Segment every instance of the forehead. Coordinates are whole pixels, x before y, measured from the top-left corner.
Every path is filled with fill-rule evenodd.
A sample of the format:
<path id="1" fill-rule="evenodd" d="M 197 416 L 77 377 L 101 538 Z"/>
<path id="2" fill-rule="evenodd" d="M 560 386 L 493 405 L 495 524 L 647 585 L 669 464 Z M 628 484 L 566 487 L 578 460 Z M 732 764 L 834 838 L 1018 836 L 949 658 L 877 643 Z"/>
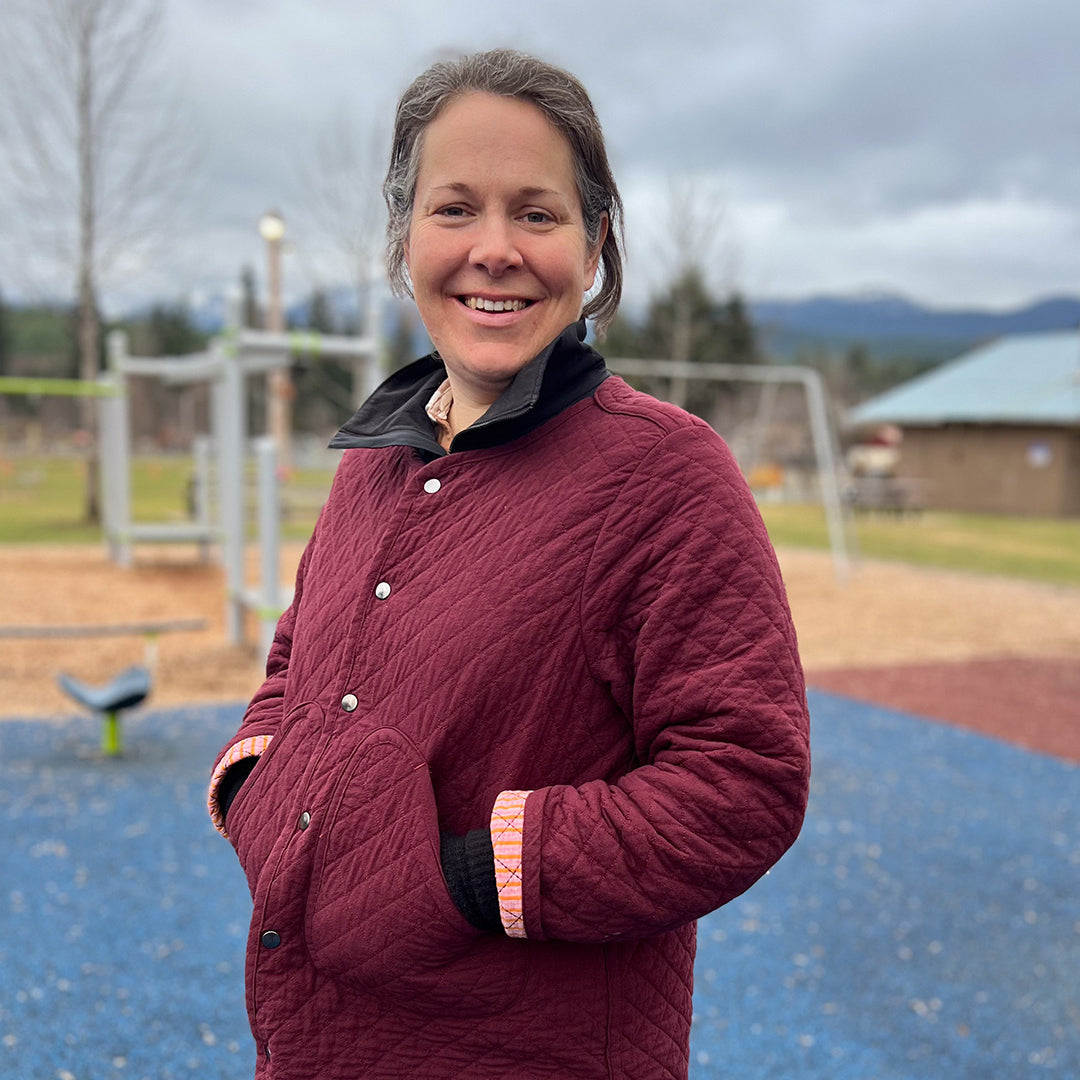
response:
<path id="1" fill-rule="evenodd" d="M 484 93 L 472 92 L 456 98 L 444 107 L 423 133 L 419 155 L 418 188 L 448 185 L 472 185 L 481 181 L 530 188 L 548 188 L 576 196 L 572 151 L 569 141 L 547 118 L 538 107 L 527 101 Z"/>

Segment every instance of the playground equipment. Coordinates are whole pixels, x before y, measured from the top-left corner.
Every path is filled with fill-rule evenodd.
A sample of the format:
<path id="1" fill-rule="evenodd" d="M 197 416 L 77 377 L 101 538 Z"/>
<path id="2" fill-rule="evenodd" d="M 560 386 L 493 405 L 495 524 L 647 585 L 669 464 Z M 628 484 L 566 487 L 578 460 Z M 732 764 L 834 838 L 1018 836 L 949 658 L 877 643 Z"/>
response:
<path id="1" fill-rule="evenodd" d="M 66 673 L 57 675 L 58 685 L 78 703 L 91 711 L 103 715 L 101 751 L 107 756 L 117 756 L 123 751 L 118 714 L 141 703 L 151 691 L 152 674 L 157 662 L 157 639 L 163 633 L 204 630 L 207 624 L 205 619 L 173 619 L 124 623 L 57 625 L 20 625 L 0 627 L 0 639 L 27 639 L 38 638 L 57 639 L 141 636 L 145 642 L 144 664 L 129 667 L 103 686 L 95 687 L 81 681 Z"/>
<path id="2" fill-rule="evenodd" d="M 12 376 L 0 376 L 0 393 L 33 396 L 49 396 L 94 397 L 111 396 L 118 392 L 114 387 L 97 382 L 87 382 L 76 379 Z"/>
<path id="3" fill-rule="evenodd" d="M 818 475 L 820 494 L 825 513 L 836 579 L 842 584 L 849 579 L 851 562 L 848 524 L 838 479 L 839 462 L 835 432 L 829 420 L 824 387 L 820 374 L 813 369 L 794 365 L 750 365 L 642 359 L 608 359 L 607 366 L 621 374 L 640 376 L 658 376 L 670 379 L 704 379 L 718 382 L 741 381 L 761 383 L 766 394 L 763 402 L 770 408 L 776 386 L 786 381 L 804 387 Z"/>
<path id="4" fill-rule="evenodd" d="M 149 669 L 138 665 L 129 667 L 104 686 L 94 687 L 65 673 L 56 676 L 59 686 L 79 704 L 92 711 L 102 715 L 103 722 L 101 748 L 104 756 L 117 757 L 122 753 L 122 742 L 119 718 L 120 712 L 140 705 L 151 691 L 152 681 Z"/>
<path id="5" fill-rule="evenodd" d="M 239 303 L 231 297 L 227 332 L 212 341 L 205 352 L 181 356 L 147 358 L 129 355 L 126 334 L 116 330 L 107 340 L 108 370 L 102 381 L 114 389 L 100 400 L 102 486 L 105 533 L 111 556 L 120 565 L 130 565 L 135 542 L 198 542 L 203 548 L 220 543 L 226 579 L 226 635 L 231 644 L 244 643 L 244 613 L 253 610 L 260 622 L 260 644 L 267 649 L 274 624 L 288 602 L 289 588 L 279 583 L 279 506 L 272 448 L 260 439 L 255 445 L 260 481 L 258 533 L 262 547 L 262 585 L 257 591 L 247 588 L 245 566 L 247 536 L 245 478 L 248 444 L 247 434 L 246 379 L 286 368 L 296 354 L 354 360 L 358 399 L 367 397 L 377 380 L 377 342 L 373 335 L 364 337 L 258 331 L 239 327 Z M 153 376 L 175 385 L 206 381 L 211 387 L 211 437 L 196 444 L 195 519 L 189 522 L 133 522 L 131 512 L 131 429 L 126 381 L 132 375 Z M 212 471 L 216 472 L 217 508 L 216 521 L 210 496 Z"/>

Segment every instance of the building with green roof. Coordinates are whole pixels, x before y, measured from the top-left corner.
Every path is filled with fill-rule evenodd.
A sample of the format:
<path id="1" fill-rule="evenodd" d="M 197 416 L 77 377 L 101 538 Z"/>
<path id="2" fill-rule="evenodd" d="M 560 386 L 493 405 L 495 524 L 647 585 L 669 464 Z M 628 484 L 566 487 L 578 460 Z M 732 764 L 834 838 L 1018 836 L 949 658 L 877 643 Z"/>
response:
<path id="1" fill-rule="evenodd" d="M 1055 516 L 1080 515 L 1080 331 L 1066 331 L 1009 336 L 981 346 L 848 411 L 847 424 L 863 433 L 893 424 L 903 431 L 897 476 L 920 487 L 927 508 Z"/>

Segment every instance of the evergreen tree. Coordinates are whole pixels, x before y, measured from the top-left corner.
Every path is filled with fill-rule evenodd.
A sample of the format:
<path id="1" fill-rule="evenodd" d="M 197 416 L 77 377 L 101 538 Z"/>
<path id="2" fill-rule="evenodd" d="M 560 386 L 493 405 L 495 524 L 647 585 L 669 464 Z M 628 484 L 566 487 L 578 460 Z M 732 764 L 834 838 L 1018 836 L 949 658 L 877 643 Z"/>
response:
<path id="1" fill-rule="evenodd" d="M 7 309 L 4 303 L 2 291 L 0 291 L 0 375 L 10 374 L 11 356 L 11 339 L 8 321 Z"/>
<path id="2" fill-rule="evenodd" d="M 312 293 L 309 304 L 308 328 L 323 333 L 332 334 L 337 332 L 336 323 L 326 291 L 321 288 L 316 288 Z"/>
<path id="3" fill-rule="evenodd" d="M 199 351 L 206 346 L 206 336 L 194 325 L 187 305 L 181 302 L 173 304 L 156 303 L 151 309 L 146 320 L 147 346 L 148 355 L 165 356 L 176 356 Z"/>
<path id="4" fill-rule="evenodd" d="M 731 294 L 724 307 L 724 314 L 727 336 L 727 350 L 724 362 L 735 363 L 755 363 L 762 360 L 758 350 L 757 335 L 741 295 L 736 292 Z"/>
<path id="5" fill-rule="evenodd" d="M 626 321 L 615 320 L 604 343 L 604 351 L 611 356 L 634 356 L 694 363 L 752 363 L 760 360 L 756 333 L 741 296 L 735 292 L 723 303 L 710 294 L 703 272 L 697 266 L 688 266 L 671 284 L 666 291 L 651 300 L 642 327 L 636 328 Z M 674 379 L 665 388 L 646 381 L 642 388 L 668 396 L 678 404 L 704 417 L 711 417 L 720 405 L 733 401 L 740 393 L 740 387 L 695 379 Z"/>
<path id="6" fill-rule="evenodd" d="M 626 357 L 642 357 L 641 329 L 629 318 L 620 312 L 612 320 L 599 344 L 600 351 L 607 357 L 613 358 Z"/>
<path id="7" fill-rule="evenodd" d="M 318 356 L 316 349 L 313 354 L 296 357 L 292 366 L 292 380 L 296 395 L 293 407 L 294 422 L 297 430 L 324 433 L 341 424 L 353 411 L 351 386 L 352 378 L 350 367 L 337 359 Z M 334 334 L 338 329 L 326 290 L 316 287 L 309 298 L 306 328 L 321 334 Z"/>
<path id="8" fill-rule="evenodd" d="M 389 341 L 386 354 L 388 370 L 395 371 L 414 361 L 421 355 L 416 346 L 417 327 L 412 308 L 404 305 L 399 305 L 393 334 Z"/>
<path id="9" fill-rule="evenodd" d="M 263 319 L 257 297 L 255 272 L 251 264 L 246 264 L 241 271 L 241 326 L 256 329 L 263 327 Z"/>

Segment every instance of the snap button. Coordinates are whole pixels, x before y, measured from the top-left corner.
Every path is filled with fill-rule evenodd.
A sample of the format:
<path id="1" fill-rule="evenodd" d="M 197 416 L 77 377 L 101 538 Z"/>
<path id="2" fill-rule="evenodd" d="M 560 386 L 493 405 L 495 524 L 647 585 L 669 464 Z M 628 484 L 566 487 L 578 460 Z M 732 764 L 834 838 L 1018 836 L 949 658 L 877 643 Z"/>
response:
<path id="1" fill-rule="evenodd" d="M 302 831 L 307 829 L 310 823 L 311 817 L 310 813 L 305 811 L 300 816 L 298 822 L 298 828 Z"/>
<path id="2" fill-rule="evenodd" d="M 353 694 L 350 693 L 343 696 L 341 700 L 341 706 L 345 711 L 350 712 L 354 711 L 358 705 L 358 698 Z"/>
<path id="3" fill-rule="evenodd" d="M 431 478 L 426 481 L 423 486 L 423 490 L 427 493 L 432 494 L 438 492 L 441 487 L 441 482 L 436 478 Z"/>
<path id="4" fill-rule="evenodd" d="M 264 947 L 268 949 L 276 949 L 281 943 L 280 935 L 276 931 L 270 930 L 263 933 L 261 937 L 261 942 Z"/>
<path id="5" fill-rule="evenodd" d="M 375 594 L 376 598 L 383 600 L 387 599 L 391 593 L 391 588 L 390 584 L 384 581 L 377 584 L 375 588 Z"/>

